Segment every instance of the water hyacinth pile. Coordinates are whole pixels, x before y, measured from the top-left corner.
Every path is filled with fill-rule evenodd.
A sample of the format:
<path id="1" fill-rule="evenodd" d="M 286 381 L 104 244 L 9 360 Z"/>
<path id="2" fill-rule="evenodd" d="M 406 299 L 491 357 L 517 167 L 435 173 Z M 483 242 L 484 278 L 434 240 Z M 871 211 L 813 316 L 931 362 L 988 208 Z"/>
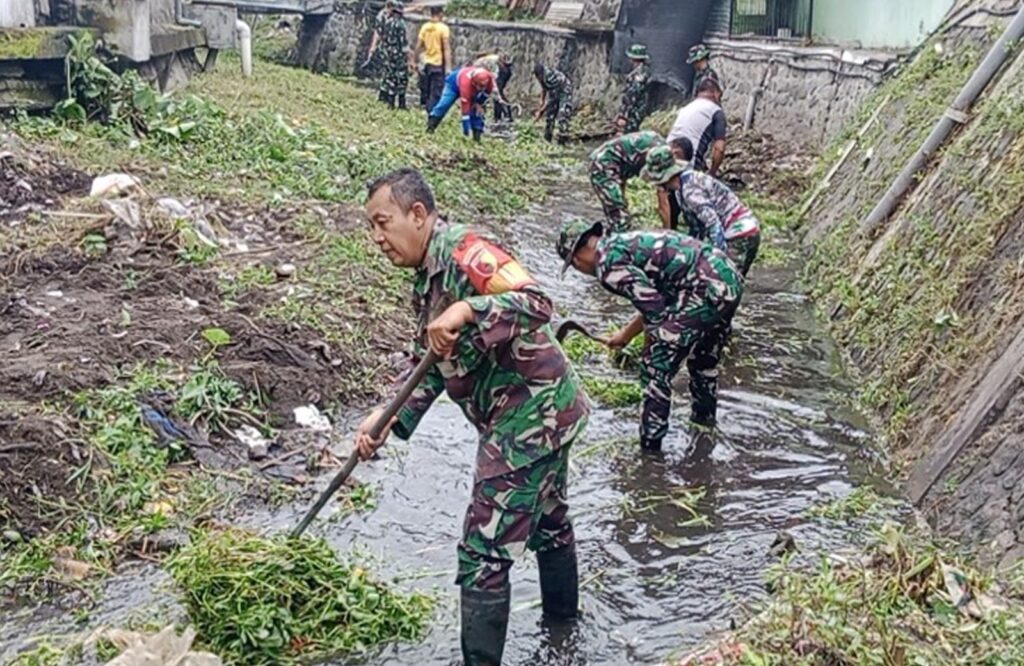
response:
<path id="1" fill-rule="evenodd" d="M 253 666 L 295 663 L 329 655 L 361 653 L 386 642 L 416 640 L 421 636 L 433 607 L 432 598 L 420 592 L 402 593 L 370 578 L 365 569 L 339 561 L 325 541 L 311 538 L 290 539 L 283 536 L 268 539 L 237 530 L 202 534 L 167 564 L 184 595 L 183 600 L 204 647 L 222 656 L 226 663 Z"/>

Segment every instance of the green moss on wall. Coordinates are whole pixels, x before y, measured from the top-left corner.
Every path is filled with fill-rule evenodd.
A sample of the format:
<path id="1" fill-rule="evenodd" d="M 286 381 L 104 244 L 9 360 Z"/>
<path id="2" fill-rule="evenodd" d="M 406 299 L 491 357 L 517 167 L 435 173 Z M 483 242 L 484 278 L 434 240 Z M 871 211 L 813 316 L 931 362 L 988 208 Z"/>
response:
<path id="1" fill-rule="evenodd" d="M 925 414 L 942 417 L 948 397 L 940 387 L 967 371 L 969 365 L 993 346 L 1003 327 L 999 324 L 1019 315 L 1024 303 L 1024 275 L 991 264 L 999 240 L 1006 234 L 1024 200 L 1024 101 L 1018 96 L 990 95 L 976 107 L 974 120 L 957 135 L 923 178 L 928 178 L 881 231 L 885 240 L 858 236 L 857 226 L 926 136 L 975 68 L 981 54 L 968 45 L 950 54 L 927 47 L 917 60 L 870 98 L 841 141 L 849 140 L 886 96 L 892 96 L 889 108 L 860 144 L 892 155 L 873 173 L 859 174 L 848 168 L 837 177 L 851 187 L 853 206 L 825 212 L 835 218 L 830 232 L 816 246 L 804 274 L 824 314 L 829 315 L 833 334 L 863 372 L 862 403 L 884 415 L 893 445 L 905 444 L 912 430 Z M 982 279 L 995 283 L 982 300 L 971 296 Z M 1006 270 L 1005 279 L 991 280 L 992 270 Z M 817 213 L 830 204 L 827 196 Z"/>

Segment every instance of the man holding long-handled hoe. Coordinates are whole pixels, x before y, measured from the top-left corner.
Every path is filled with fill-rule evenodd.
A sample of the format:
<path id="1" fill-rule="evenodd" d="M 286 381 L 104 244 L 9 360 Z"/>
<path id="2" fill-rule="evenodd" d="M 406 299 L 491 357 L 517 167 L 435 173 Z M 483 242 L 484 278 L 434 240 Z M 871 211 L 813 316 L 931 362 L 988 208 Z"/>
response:
<path id="1" fill-rule="evenodd" d="M 375 439 L 370 432 L 382 410 L 378 409 L 359 426 L 355 442 L 362 458 L 370 458 L 391 432 L 408 439 L 436 397 L 445 390 L 480 433 L 474 484 L 458 550 L 457 583 L 461 586 L 462 650 L 466 665 L 500 664 L 510 607 L 509 570 L 514 559 L 528 548 L 537 552 L 543 610 L 551 618 L 573 618 L 578 606 L 578 576 L 572 524 L 567 516 L 566 491 L 569 448 L 584 429 L 590 405 L 550 326 L 553 304 L 518 262 L 490 238 L 466 226 L 446 223 L 438 214 L 430 188 L 417 170 L 399 169 L 371 183 L 366 207 L 373 239 L 394 265 L 415 269 L 413 296 L 419 323 L 412 356 L 422 358 L 428 347 L 442 359 L 428 373 L 382 435 Z"/>

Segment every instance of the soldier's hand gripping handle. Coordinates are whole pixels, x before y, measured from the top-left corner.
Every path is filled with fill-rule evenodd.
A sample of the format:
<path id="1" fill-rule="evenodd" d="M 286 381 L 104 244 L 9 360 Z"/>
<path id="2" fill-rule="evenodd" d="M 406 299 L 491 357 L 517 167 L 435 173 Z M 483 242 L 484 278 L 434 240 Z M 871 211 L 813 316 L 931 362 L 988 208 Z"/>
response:
<path id="1" fill-rule="evenodd" d="M 413 392 L 422 381 L 428 372 L 440 358 L 437 354 L 430 350 L 423 357 L 406 380 L 396 395 L 387 406 L 375 409 L 360 425 L 357 430 L 355 443 L 359 457 L 365 460 L 371 457 L 377 449 L 383 445 L 397 419 L 397 414 L 405 404 Z"/>
<path id="2" fill-rule="evenodd" d="M 450 358 L 461 329 L 465 326 L 473 322 L 474 316 L 472 308 L 464 301 L 458 301 L 450 306 L 440 315 L 428 324 L 426 333 L 428 343 L 432 351 L 442 358 Z"/>

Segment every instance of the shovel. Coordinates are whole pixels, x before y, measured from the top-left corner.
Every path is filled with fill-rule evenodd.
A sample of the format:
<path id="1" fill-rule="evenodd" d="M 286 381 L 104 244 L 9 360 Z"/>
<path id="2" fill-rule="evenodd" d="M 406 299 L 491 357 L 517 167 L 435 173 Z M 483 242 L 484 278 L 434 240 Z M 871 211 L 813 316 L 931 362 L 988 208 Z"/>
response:
<path id="1" fill-rule="evenodd" d="M 556 331 L 556 340 L 561 343 L 569 334 L 574 332 L 579 333 L 592 340 L 606 346 L 608 345 L 608 339 L 597 336 L 588 331 L 584 326 L 572 320 L 567 320 L 560 325 Z"/>
<path id="2" fill-rule="evenodd" d="M 402 386 L 395 397 L 387 406 L 370 430 L 370 435 L 373 439 L 377 439 L 392 419 L 404 405 L 412 393 L 439 358 L 433 351 L 428 350 Z M 322 509 L 329 499 L 345 482 L 359 462 L 359 454 L 357 448 L 350 455 L 343 466 L 296 527 L 291 531 L 290 536 L 295 538 L 301 535 Z"/>

